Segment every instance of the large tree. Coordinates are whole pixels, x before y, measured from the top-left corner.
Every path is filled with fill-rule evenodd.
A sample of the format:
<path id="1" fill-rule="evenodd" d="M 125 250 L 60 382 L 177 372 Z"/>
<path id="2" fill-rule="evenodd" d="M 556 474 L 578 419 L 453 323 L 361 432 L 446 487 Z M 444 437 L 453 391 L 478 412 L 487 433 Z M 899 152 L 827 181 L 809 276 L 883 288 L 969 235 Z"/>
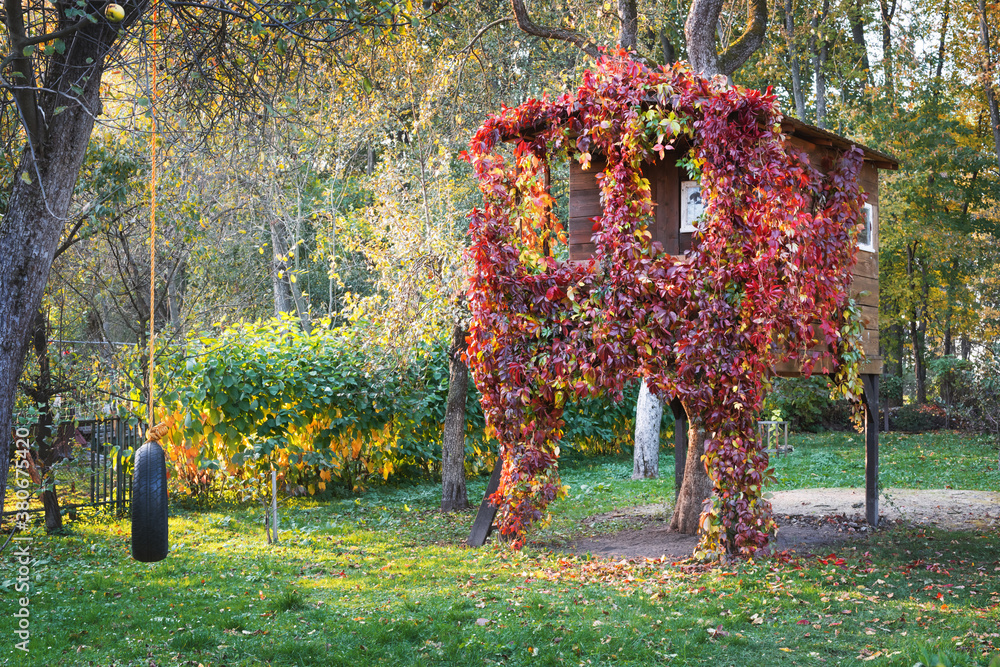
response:
<path id="1" fill-rule="evenodd" d="M 213 116 L 230 109 L 266 115 L 266 102 L 252 95 L 266 88 L 260 82 L 278 82 L 302 44 L 329 45 L 365 29 L 387 34 L 410 23 L 393 2 L 333 3 L 232 2 L 225 6 L 187 2 L 170 4 L 171 20 L 162 22 L 166 40 L 152 43 L 146 30 L 154 5 L 143 0 L 125 3 L 125 19 L 112 23 L 98 3 L 30 0 L 4 0 L 0 41 L 5 54 L 0 74 L 2 143 L 20 159 L 10 162 L 4 189 L 8 195 L 0 229 L 0 428 L 9 434 L 17 384 L 52 263 L 69 220 L 74 188 L 94 125 L 103 112 L 102 78 L 115 57 L 145 55 L 162 60 L 171 67 L 175 98 L 211 102 L 213 111 L 198 116 L 211 126 Z M 0 446 L 0 498 L 5 491 L 10 449 Z M 174 50 L 168 60 L 159 50 Z"/>

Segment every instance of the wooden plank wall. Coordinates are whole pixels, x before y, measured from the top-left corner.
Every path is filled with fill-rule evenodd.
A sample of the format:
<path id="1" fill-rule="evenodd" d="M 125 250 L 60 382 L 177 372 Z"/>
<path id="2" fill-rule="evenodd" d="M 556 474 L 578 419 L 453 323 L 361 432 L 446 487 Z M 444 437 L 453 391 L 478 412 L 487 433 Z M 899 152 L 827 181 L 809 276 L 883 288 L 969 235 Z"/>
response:
<path id="1" fill-rule="evenodd" d="M 596 174 L 602 171 L 607 164 L 603 161 L 592 160 L 590 168 L 584 171 L 576 160 L 570 160 L 570 186 L 568 235 L 570 245 L 569 260 L 589 260 L 593 255 L 596 247 L 592 242 L 593 218 L 600 218 L 603 214 L 600 192 L 596 179 Z"/>
<path id="2" fill-rule="evenodd" d="M 569 238 L 569 260 L 587 260 L 593 255 L 595 247 L 592 242 L 593 218 L 599 218 L 603 212 L 596 175 L 606 167 L 604 162 L 595 160 L 585 172 L 576 161 L 570 161 Z M 678 168 L 674 162 L 660 162 L 646 167 L 644 174 L 650 181 L 651 193 L 655 208 L 654 216 L 650 226 L 653 241 L 661 243 L 667 253 L 678 255 L 690 249 L 691 234 L 679 234 L 680 194 L 680 181 Z"/>

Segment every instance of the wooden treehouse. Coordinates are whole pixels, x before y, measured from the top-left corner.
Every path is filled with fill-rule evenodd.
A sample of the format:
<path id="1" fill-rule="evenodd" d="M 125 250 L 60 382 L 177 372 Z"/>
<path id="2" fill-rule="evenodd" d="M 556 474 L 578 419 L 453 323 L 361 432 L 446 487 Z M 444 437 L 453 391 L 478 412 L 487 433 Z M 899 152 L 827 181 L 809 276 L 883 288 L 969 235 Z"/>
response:
<path id="1" fill-rule="evenodd" d="M 866 519 L 874 527 L 878 521 L 878 380 L 883 368 L 879 347 L 878 315 L 879 297 L 878 245 L 879 239 L 879 169 L 898 169 L 898 162 L 892 157 L 826 130 L 786 117 L 781 124 L 788 145 L 804 152 L 817 170 L 835 162 L 840 153 L 855 146 L 862 150 L 864 159 L 858 178 L 867 196 L 863 219 L 865 227 L 858 240 L 858 256 L 850 289 L 851 294 L 862 306 L 864 327 L 863 344 L 866 360 L 861 370 L 866 412 Z M 680 256 L 691 249 L 692 239 L 702 207 L 698 183 L 688 179 L 686 170 L 675 163 L 687 153 L 681 148 L 673 151 L 674 157 L 647 163 L 642 174 L 649 180 L 654 208 L 654 218 L 649 228 L 653 242 L 659 242 L 667 253 Z M 570 261 L 588 261 L 596 251 L 592 238 L 594 219 L 604 214 L 596 175 L 604 169 L 605 163 L 596 157 L 585 171 L 576 160 L 570 160 L 568 240 Z M 687 451 L 687 418 L 678 400 L 674 400 L 670 406 L 677 422 L 675 429 L 675 489 L 680 489 Z M 468 543 L 475 546 L 484 542 L 495 511 L 485 499 Z M 801 375 L 799 363 L 787 362 L 774 368 L 775 375 L 792 377 Z M 496 490 L 499 477 L 499 464 L 488 487 L 487 497 Z M 829 364 L 817 364 L 813 373 L 829 372 Z"/>
<path id="2" fill-rule="evenodd" d="M 859 238 L 858 261 L 854 269 L 851 293 L 862 305 L 865 328 L 863 344 L 867 359 L 862 373 L 880 375 L 883 363 L 879 352 L 878 323 L 879 286 L 878 281 L 878 168 L 898 168 L 898 163 L 891 157 L 859 145 L 864 154 L 864 162 L 859 178 L 868 198 L 865 208 L 866 229 Z M 686 151 L 678 150 L 674 159 L 659 160 L 647 164 L 642 174 L 650 181 L 652 199 L 655 205 L 655 217 L 649 229 L 653 242 L 659 242 L 668 254 L 681 255 L 690 250 L 696 221 L 703 209 L 697 182 L 687 180 L 686 170 L 676 166 L 676 161 L 686 157 Z M 604 215 L 596 175 L 604 169 L 605 163 L 595 159 L 590 168 L 584 171 L 576 160 L 570 160 L 569 209 L 568 231 L 570 260 L 589 260 L 596 249 L 591 238 L 594 220 Z M 806 153 L 815 167 L 821 168 L 827 158 L 836 159 L 837 153 L 858 144 L 824 130 L 790 118 L 781 123 L 788 143 Z M 775 368 L 776 375 L 798 376 L 798 368 L 790 363 Z"/>

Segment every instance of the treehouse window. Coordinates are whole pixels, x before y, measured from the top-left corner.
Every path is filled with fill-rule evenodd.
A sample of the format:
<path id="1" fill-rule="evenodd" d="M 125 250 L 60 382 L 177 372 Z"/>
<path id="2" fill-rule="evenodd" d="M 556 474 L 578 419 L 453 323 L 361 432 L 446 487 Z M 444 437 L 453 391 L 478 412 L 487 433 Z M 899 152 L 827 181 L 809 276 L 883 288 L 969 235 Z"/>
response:
<path id="1" fill-rule="evenodd" d="M 871 252 L 875 252 L 874 243 L 874 225 L 873 221 L 874 215 L 873 206 L 869 203 L 865 203 L 861 212 L 862 214 L 860 222 L 863 226 L 858 236 L 858 244 L 860 249 Z"/>
<path id="2" fill-rule="evenodd" d="M 697 229 L 697 223 L 699 219 L 703 214 L 704 208 L 701 196 L 700 184 L 696 181 L 684 181 L 681 185 L 681 222 L 680 233 L 694 233 Z"/>

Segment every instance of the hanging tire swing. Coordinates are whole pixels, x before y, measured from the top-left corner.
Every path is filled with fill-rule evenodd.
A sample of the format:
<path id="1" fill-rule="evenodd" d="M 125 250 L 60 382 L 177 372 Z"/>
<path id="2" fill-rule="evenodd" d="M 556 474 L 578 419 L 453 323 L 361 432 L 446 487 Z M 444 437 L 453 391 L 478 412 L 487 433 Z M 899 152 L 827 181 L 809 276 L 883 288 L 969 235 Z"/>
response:
<path id="1" fill-rule="evenodd" d="M 139 562 L 157 562 L 166 558 L 168 551 L 168 499 L 165 454 L 158 442 L 152 441 L 141 446 L 135 454 L 133 483 L 131 503 L 132 533 L 132 557 Z"/>
<path id="2" fill-rule="evenodd" d="M 166 558 L 169 548 L 168 531 L 168 498 L 165 453 L 158 441 L 166 434 L 170 427 L 161 422 L 147 431 L 146 442 L 135 452 L 131 504 L 131 529 L 132 557 L 139 562 L 157 562 Z M 150 143 L 151 161 L 150 184 L 150 317 L 148 373 L 148 393 L 147 424 L 155 423 L 154 403 L 155 333 L 155 256 L 157 163 L 156 154 L 157 129 L 156 106 L 156 61 L 151 58 L 151 103 L 150 107 L 152 126 Z M 153 44 L 157 44 L 158 2 L 153 1 Z"/>

